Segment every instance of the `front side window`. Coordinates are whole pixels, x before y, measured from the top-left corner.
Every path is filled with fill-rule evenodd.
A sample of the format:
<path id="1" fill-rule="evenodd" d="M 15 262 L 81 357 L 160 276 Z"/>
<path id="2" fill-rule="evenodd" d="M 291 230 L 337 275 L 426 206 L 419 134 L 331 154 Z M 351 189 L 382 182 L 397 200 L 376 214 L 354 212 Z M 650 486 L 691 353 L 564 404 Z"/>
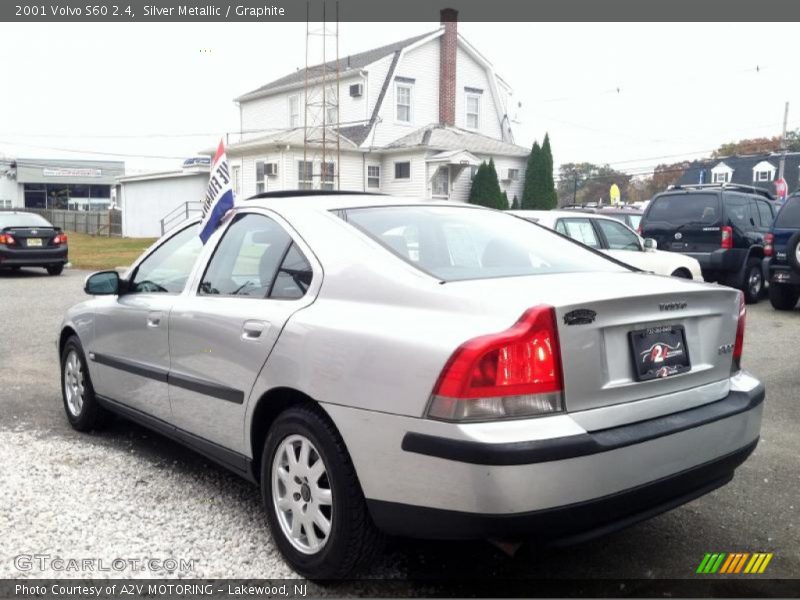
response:
<path id="1" fill-rule="evenodd" d="M 431 184 L 432 196 L 439 197 L 447 197 L 449 194 L 449 167 L 439 167 L 433 176 Z"/>
<path id="2" fill-rule="evenodd" d="M 129 287 L 129 293 L 164 293 L 177 294 L 183 290 L 197 258 L 201 251 L 203 246 L 199 236 L 199 225 L 195 224 L 180 231 L 163 243 L 140 263 L 134 274 Z"/>
<path id="3" fill-rule="evenodd" d="M 290 128 L 296 128 L 300 126 L 300 100 L 299 95 L 294 95 L 289 97 L 288 103 L 289 105 L 289 124 Z"/>
<path id="4" fill-rule="evenodd" d="M 600 243 L 590 220 L 585 218 L 580 219 L 560 219 L 556 225 L 556 230 L 560 233 L 588 246 L 596 249 L 600 248 Z"/>
<path id="5" fill-rule="evenodd" d="M 395 175 L 395 179 L 410 179 L 410 162 L 406 161 L 404 162 L 398 162 L 394 163 Z"/>
<path id="6" fill-rule="evenodd" d="M 628 270 L 614 262 L 560 237 L 548 230 L 511 215 L 493 211 L 459 206 L 393 206 L 350 209 L 346 213 L 347 222 L 370 237 L 396 256 L 442 281 L 453 281 L 499 277 L 590 271 L 623 272 Z"/>
<path id="7" fill-rule="evenodd" d="M 313 176 L 312 172 L 313 168 L 313 161 L 297 161 L 298 167 L 298 189 L 313 189 Z"/>
<path id="8" fill-rule="evenodd" d="M 199 294 L 209 296 L 228 296 L 258 298 L 279 298 L 302 297 L 307 289 L 312 277 L 311 268 L 304 256 L 294 245 L 290 236 L 279 224 L 265 216 L 253 214 L 244 214 L 236 217 L 217 247 L 200 284 Z"/>
<path id="9" fill-rule="evenodd" d="M 597 219 L 596 222 L 605 237 L 608 244 L 608 249 L 613 250 L 630 250 L 637 251 L 641 249 L 637 235 L 620 222 L 602 219 Z"/>
<path id="10" fill-rule="evenodd" d="M 412 120 L 412 86 L 408 84 L 401 84 L 397 83 L 395 88 L 396 104 L 396 121 L 404 123 L 410 123 Z"/>
<path id="11" fill-rule="evenodd" d="M 367 167 L 367 186 L 370 188 L 380 188 L 380 166 L 376 165 L 372 165 Z"/>
<path id="12" fill-rule="evenodd" d="M 481 96 L 477 94 L 466 94 L 466 127 L 470 129 L 478 129 L 480 124 L 480 102 Z"/>

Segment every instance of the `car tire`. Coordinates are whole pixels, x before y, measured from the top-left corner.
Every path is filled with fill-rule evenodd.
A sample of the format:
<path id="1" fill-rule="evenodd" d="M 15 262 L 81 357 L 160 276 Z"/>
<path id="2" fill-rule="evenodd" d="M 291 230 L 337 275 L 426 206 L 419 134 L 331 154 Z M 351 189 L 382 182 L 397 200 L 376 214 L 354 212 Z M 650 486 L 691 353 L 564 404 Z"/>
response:
<path id="1" fill-rule="evenodd" d="M 800 273 L 800 257 L 798 257 L 798 245 L 800 245 L 800 232 L 795 232 L 789 239 L 787 243 L 787 260 L 792 268 L 796 273 Z"/>
<path id="2" fill-rule="evenodd" d="M 760 258 L 753 257 L 747 260 L 743 279 L 739 288 L 743 291 L 746 304 L 753 304 L 758 302 L 764 290 L 764 279 Z"/>
<path id="3" fill-rule="evenodd" d="M 77 336 L 72 335 L 65 343 L 61 353 L 61 382 L 62 398 L 67 418 L 71 426 L 78 431 L 87 431 L 103 428 L 111 420 L 111 414 L 99 404 L 95 395 L 82 346 Z"/>
<path id="4" fill-rule="evenodd" d="M 683 268 L 679 268 L 670 274 L 674 277 L 686 279 L 693 279 L 692 275 L 687 269 Z"/>
<path id="5" fill-rule="evenodd" d="M 332 423 L 322 411 L 313 405 L 291 407 L 279 415 L 269 430 L 262 453 L 261 472 L 261 488 L 268 521 L 274 541 L 285 559 L 296 572 L 311 579 L 332 579 L 346 577 L 377 554 L 382 538 L 372 521 L 353 465 L 343 441 Z M 324 524 L 327 519 L 328 532 L 315 523 Z"/>
<path id="6" fill-rule="evenodd" d="M 794 309 L 800 297 L 800 288 L 789 285 L 772 283 L 768 288 L 770 302 L 775 310 L 789 311 Z"/>
<path id="7" fill-rule="evenodd" d="M 64 267 L 63 263 L 58 265 L 53 265 L 46 267 L 48 274 L 52 276 L 56 276 L 61 274 L 63 271 Z"/>

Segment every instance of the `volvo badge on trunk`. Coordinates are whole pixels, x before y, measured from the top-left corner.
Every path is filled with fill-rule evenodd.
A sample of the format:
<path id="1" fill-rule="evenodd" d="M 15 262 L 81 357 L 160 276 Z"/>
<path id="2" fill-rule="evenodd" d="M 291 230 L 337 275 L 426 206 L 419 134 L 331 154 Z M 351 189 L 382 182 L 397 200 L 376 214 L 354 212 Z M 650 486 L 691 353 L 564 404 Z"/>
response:
<path id="1" fill-rule="evenodd" d="M 566 325 L 574 325 L 589 324 L 595 321 L 596 316 L 596 312 L 588 309 L 576 309 L 565 314 L 563 318 Z"/>

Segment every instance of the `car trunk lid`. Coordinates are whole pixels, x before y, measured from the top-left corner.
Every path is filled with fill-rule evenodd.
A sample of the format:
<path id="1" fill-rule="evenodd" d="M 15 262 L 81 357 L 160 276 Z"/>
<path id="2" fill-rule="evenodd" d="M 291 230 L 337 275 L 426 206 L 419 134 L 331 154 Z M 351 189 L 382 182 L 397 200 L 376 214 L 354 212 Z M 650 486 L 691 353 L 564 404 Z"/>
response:
<path id="1" fill-rule="evenodd" d="M 40 227 L 5 227 L 2 232 L 12 235 L 19 247 L 34 250 L 38 248 L 45 248 L 51 246 L 54 239 L 60 232 L 57 228 L 44 226 Z"/>

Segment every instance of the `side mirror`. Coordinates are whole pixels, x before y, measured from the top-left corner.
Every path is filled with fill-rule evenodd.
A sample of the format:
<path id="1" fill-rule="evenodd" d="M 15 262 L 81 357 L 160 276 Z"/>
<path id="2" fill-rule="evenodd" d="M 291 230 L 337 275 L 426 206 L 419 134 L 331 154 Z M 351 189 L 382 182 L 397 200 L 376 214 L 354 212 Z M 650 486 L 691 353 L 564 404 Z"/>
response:
<path id="1" fill-rule="evenodd" d="M 121 281 L 118 272 L 109 270 L 110 271 L 101 271 L 88 276 L 85 282 L 84 289 L 85 293 L 92 295 L 116 295 L 120 293 Z"/>
<path id="2" fill-rule="evenodd" d="M 657 242 L 655 239 L 651 238 L 645 238 L 643 242 L 643 246 L 645 251 L 653 251 L 657 249 Z"/>

